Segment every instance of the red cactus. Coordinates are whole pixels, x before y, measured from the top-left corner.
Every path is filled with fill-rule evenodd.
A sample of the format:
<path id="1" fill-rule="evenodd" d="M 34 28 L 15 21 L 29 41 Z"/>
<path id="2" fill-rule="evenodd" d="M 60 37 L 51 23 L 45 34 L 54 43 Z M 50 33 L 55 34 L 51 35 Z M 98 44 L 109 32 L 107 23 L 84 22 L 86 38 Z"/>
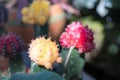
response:
<path id="1" fill-rule="evenodd" d="M 91 29 L 89 29 L 86 25 L 85 27 L 79 22 L 71 22 L 73 23 L 69 24 L 65 30 L 65 33 L 64 31 L 60 37 L 60 42 L 62 46 L 67 47 L 68 47 L 68 48 L 72 46 L 76 47 L 79 51 L 81 53 L 88 52 L 92 51 L 95 47 L 94 39 L 93 35 L 94 35 Z"/>
<path id="2" fill-rule="evenodd" d="M 0 39 L 0 54 L 1 54 L 8 57 L 14 57 L 15 56 L 23 50 L 24 50 L 25 45 L 21 37 L 18 35 L 11 33 L 10 33 L 3 35 Z"/>

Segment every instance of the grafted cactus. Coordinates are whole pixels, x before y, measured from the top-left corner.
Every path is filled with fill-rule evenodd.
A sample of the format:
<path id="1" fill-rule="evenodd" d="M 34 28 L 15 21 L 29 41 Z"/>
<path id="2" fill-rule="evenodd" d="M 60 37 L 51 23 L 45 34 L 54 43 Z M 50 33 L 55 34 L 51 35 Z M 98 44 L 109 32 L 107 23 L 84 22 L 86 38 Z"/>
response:
<path id="1" fill-rule="evenodd" d="M 78 22 L 73 22 L 67 26 L 65 30 L 66 31 L 62 33 L 60 37 L 60 41 L 59 39 L 61 46 L 62 44 L 62 47 L 65 47 L 69 49 L 69 51 L 64 49 L 65 48 L 63 48 L 61 53 L 62 53 L 63 60 L 64 62 L 64 66 L 65 70 L 63 75 L 67 80 L 71 80 L 72 78 L 77 77 L 78 79 L 79 80 L 81 79 L 81 72 L 83 68 L 84 64 L 85 63 L 83 58 L 80 57 L 81 54 L 86 55 L 83 53 L 91 52 L 95 47 L 94 39 L 93 35 L 94 35 L 92 30 L 87 27 L 89 26 L 83 26 L 82 23 Z"/>
<path id="2" fill-rule="evenodd" d="M 29 7 L 25 7 L 21 10 L 22 16 L 22 21 L 26 24 L 34 24 L 34 33 L 35 37 L 46 35 L 47 38 L 48 30 L 48 23 L 47 23 L 50 13 L 50 5 L 49 1 L 45 0 L 34 0 Z"/>
<path id="3" fill-rule="evenodd" d="M 22 39 L 19 35 L 11 33 L 10 33 L 3 35 L 0 39 L 0 54 L 9 58 L 10 70 L 11 75 L 17 72 L 22 72 L 24 69 L 24 64 L 23 64 L 21 52 L 25 49 L 25 45 Z"/>

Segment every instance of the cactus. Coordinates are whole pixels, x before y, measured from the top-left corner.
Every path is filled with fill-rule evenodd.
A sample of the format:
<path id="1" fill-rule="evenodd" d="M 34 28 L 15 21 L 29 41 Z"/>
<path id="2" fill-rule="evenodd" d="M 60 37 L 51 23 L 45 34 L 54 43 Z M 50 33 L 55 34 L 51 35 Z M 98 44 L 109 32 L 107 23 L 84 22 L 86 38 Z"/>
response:
<path id="1" fill-rule="evenodd" d="M 59 51 L 56 43 L 51 40 L 50 38 L 46 39 L 44 37 L 40 37 L 36 38 L 34 41 L 33 39 L 30 45 L 29 51 L 29 55 L 30 59 L 36 63 L 37 64 L 41 66 L 43 66 L 47 69 L 52 69 L 52 65 L 56 62 L 58 63 L 62 63 L 62 60 L 60 56 L 59 55 Z"/>
<path id="2" fill-rule="evenodd" d="M 34 74 L 30 73 L 32 74 L 27 74 L 21 73 L 13 75 L 9 80 L 65 80 L 65 79 L 61 77 L 57 74 L 53 72 L 45 70 L 42 70 L 41 72 Z"/>
<path id="3" fill-rule="evenodd" d="M 22 19 L 22 20 L 24 23 L 33 24 L 37 24 L 44 25 L 46 22 L 49 16 L 50 10 L 49 11 L 50 7 L 49 9 L 50 5 L 49 1 L 43 0 L 34 0 L 30 6 L 28 7 L 24 7 L 21 12 L 23 16 Z"/>
<path id="4" fill-rule="evenodd" d="M 64 72 L 64 65 L 61 63 L 54 63 L 52 68 L 52 72 L 53 71 L 57 73 L 62 76 L 62 75 Z"/>
<path id="5" fill-rule="evenodd" d="M 0 39 L 0 54 L 4 55 L 4 56 L 8 57 L 12 58 L 10 57 L 15 58 L 16 55 L 19 55 L 17 54 L 24 50 L 25 46 L 24 42 L 23 42 L 21 37 L 18 35 L 11 33 L 6 34 L 8 35 L 3 35 Z"/>
<path id="6" fill-rule="evenodd" d="M 17 72 L 20 72 L 24 70 L 23 62 L 22 59 L 22 55 L 20 54 L 22 50 L 23 51 L 25 47 L 25 46 L 24 42 L 23 42 L 21 37 L 18 35 L 11 33 L 6 34 L 8 35 L 3 35 L 0 39 L 0 54 L 5 56 L 9 58 L 10 69 L 11 75 Z"/>
<path id="7" fill-rule="evenodd" d="M 22 56 L 20 55 L 18 56 L 15 57 L 17 58 L 10 58 L 9 61 L 10 67 L 10 71 L 11 75 L 12 75 L 18 72 L 25 72 L 25 68 L 24 64 L 22 60 Z"/>
<path id="8" fill-rule="evenodd" d="M 65 70 L 63 75 L 67 80 L 71 80 L 71 79 L 76 77 L 79 79 L 77 80 L 81 80 L 81 76 L 82 78 L 81 73 L 82 71 L 85 63 L 84 59 L 79 56 L 80 53 L 77 53 L 79 52 L 75 49 L 73 49 L 71 53 L 70 59 L 69 60 L 66 66 L 65 65 Z M 65 63 L 67 54 L 68 53 L 68 49 L 63 48 L 61 53 L 63 53 L 61 55 L 63 59 L 63 63 Z"/>
<path id="9" fill-rule="evenodd" d="M 38 65 L 32 61 L 31 62 L 31 73 L 36 73 L 41 72 L 42 69 L 43 71 L 44 67 Z"/>
<path id="10" fill-rule="evenodd" d="M 34 34 L 35 38 L 41 36 L 45 36 L 45 38 L 48 38 L 48 24 L 46 22 L 46 24 L 39 26 L 41 25 L 34 25 L 33 29 L 34 27 Z"/>
<path id="11" fill-rule="evenodd" d="M 21 12 L 22 14 L 22 21 L 27 24 L 34 24 L 34 33 L 35 37 L 42 36 L 46 35 L 47 38 L 48 32 L 48 26 L 47 22 L 50 14 L 50 5 L 49 1 L 43 0 L 34 0 L 29 7 L 26 7 L 22 8 Z"/>

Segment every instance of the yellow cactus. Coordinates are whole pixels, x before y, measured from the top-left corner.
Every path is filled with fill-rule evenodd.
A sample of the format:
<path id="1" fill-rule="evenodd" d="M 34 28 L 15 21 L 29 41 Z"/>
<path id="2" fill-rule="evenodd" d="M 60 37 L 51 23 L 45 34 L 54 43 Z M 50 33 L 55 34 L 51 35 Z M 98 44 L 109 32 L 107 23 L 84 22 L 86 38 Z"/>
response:
<path id="1" fill-rule="evenodd" d="M 40 37 L 38 38 L 34 39 L 36 40 L 32 40 L 32 44 L 31 42 L 29 50 L 29 55 L 30 59 L 36 63 L 37 64 L 43 66 L 47 69 L 51 69 L 52 68 L 52 64 L 55 62 L 61 63 L 62 62 L 62 58 L 59 56 L 58 47 L 57 49 L 57 45 L 54 41 L 53 43 L 50 38 L 48 39 L 43 38 L 45 37 Z"/>
<path id="2" fill-rule="evenodd" d="M 29 20 L 31 19 L 34 20 L 34 21 L 36 24 L 44 25 L 46 22 L 49 16 L 50 13 L 50 10 L 49 10 L 50 9 L 50 3 L 48 1 L 45 0 L 34 0 L 33 3 L 27 8 L 27 7 L 23 8 L 21 12 L 23 16 L 25 16 L 28 17 Z M 35 18 L 33 19 L 33 18 Z M 23 19 L 23 20 L 25 20 Z M 24 21 L 23 21 L 24 22 Z M 29 22 L 28 23 L 29 23 Z"/>

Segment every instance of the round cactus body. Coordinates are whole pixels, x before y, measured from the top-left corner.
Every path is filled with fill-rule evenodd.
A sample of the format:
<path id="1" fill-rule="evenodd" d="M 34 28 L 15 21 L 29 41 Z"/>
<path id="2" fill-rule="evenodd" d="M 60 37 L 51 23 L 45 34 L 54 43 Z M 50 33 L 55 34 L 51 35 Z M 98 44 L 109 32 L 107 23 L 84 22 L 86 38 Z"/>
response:
<path id="1" fill-rule="evenodd" d="M 3 35 L 0 39 L 0 54 L 1 54 L 8 57 L 14 57 L 15 56 L 23 50 L 24 50 L 25 45 L 21 37 L 18 35 L 11 33 L 10 33 Z"/>
<path id="2" fill-rule="evenodd" d="M 27 24 L 35 24 L 44 25 L 47 21 L 49 17 L 50 7 L 49 9 L 50 5 L 49 1 L 43 0 L 34 0 L 30 6 L 28 7 L 21 8 L 23 9 L 21 10 L 22 16 L 22 21 Z"/>

